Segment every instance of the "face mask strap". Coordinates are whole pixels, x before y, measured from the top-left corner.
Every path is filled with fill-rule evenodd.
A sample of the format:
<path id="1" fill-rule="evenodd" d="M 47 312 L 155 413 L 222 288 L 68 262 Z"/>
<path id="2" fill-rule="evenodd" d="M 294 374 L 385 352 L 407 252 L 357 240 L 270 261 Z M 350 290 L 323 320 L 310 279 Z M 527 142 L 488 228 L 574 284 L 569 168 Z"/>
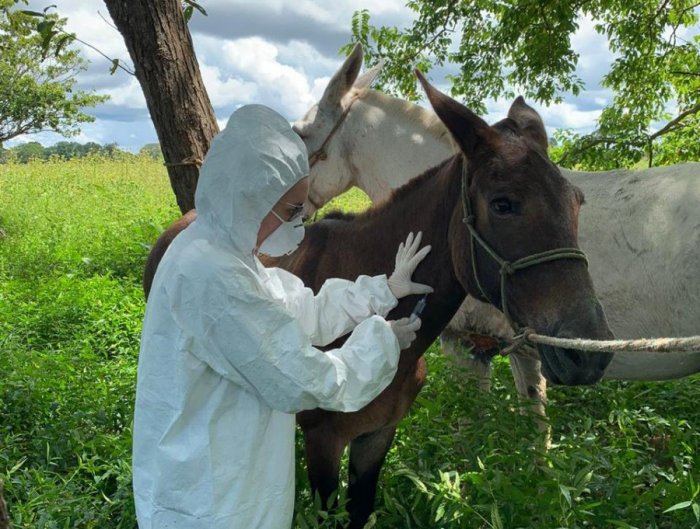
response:
<path id="1" fill-rule="evenodd" d="M 284 220 L 281 216 L 274 211 L 274 207 L 270 210 L 277 219 L 284 223 L 291 222 L 299 218 L 303 215 L 303 207 L 296 204 L 292 204 L 284 201 L 279 201 L 274 205 L 281 204 L 286 205 L 295 208 L 295 212 L 288 220 Z"/>
<path id="2" fill-rule="evenodd" d="M 287 222 L 274 211 L 274 209 L 270 209 L 271 213 L 281 222 L 283 223 L 283 224 Z"/>

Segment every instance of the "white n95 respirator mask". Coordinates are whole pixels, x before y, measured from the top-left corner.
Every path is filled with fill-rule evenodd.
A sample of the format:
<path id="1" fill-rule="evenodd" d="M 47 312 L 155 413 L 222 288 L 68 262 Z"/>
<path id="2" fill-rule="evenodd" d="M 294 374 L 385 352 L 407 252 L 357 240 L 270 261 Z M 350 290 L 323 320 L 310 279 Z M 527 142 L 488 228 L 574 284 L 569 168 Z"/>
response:
<path id="1" fill-rule="evenodd" d="M 303 219 L 300 215 L 288 221 L 284 221 L 275 211 L 271 211 L 282 223 L 278 228 L 265 239 L 258 249 L 258 252 L 271 257 L 278 257 L 290 254 L 296 250 L 299 246 L 304 237 L 304 228 Z"/>

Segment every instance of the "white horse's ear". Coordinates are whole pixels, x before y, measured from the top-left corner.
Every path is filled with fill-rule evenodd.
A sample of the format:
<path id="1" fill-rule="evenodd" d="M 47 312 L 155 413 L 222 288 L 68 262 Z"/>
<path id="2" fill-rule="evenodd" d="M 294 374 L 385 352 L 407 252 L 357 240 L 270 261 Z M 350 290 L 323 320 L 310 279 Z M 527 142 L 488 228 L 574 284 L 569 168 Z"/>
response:
<path id="1" fill-rule="evenodd" d="M 379 63 L 360 76 L 358 78 L 354 83 L 353 88 L 357 90 L 363 90 L 369 88 L 374 81 L 375 81 L 382 69 L 384 64 L 384 60 L 381 60 Z"/>
<path id="2" fill-rule="evenodd" d="M 357 78 L 363 62 L 363 50 L 361 44 L 357 43 L 343 64 L 330 80 L 319 103 L 321 105 L 335 106 L 339 105 L 342 98 L 353 86 Z"/>

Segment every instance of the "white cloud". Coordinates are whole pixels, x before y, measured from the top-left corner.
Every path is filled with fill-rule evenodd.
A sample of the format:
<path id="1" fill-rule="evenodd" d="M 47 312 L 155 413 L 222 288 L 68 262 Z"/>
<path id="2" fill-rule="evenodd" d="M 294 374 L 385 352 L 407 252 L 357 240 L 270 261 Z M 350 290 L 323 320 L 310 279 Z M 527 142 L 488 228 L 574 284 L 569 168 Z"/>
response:
<path id="1" fill-rule="evenodd" d="M 566 128 L 582 133 L 591 132 L 602 109 L 584 110 L 579 109 L 575 103 L 565 101 L 561 103 L 543 106 L 531 101 L 526 101 L 528 105 L 535 109 L 541 117 L 549 135 L 557 129 Z M 488 112 L 484 119 L 491 124 L 506 118 L 513 100 L 499 99 L 486 105 Z"/>
<path id="2" fill-rule="evenodd" d="M 314 80 L 313 86 L 311 90 L 311 96 L 314 101 L 319 101 L 329 82 L 331 78 L 329 75 L 328 77 L 324 77 L 320 78 Z"/>
<path id="3" fill-rule="evenodd" d="M 257 84 L 253 82 L 247 82 L 235 77 L 230 77 L 225 75 L 218 66 L 212 66 L 204 64 L 200 64 L 200 69 L 204 85 L 208 93 L 213 106 L 217 107 L 229 105 L 233 103 L 247 103 L 255 101 L 257 96 L 258 88 Z"/>
<path id="4" fill-rule="evenodd" d="M 284 45 L 277 45 L 278 57 L 279 61 L 295 67 L 309 75 L 319 72 L 335 72 L 345 58 L 338 55 L 330 59 L 308 43 L 300 40 L 292 40 Z"/>
<path id="5" fill-rule="evenodd" d="M 566 128 L 573 129 L 578 132 L 589 132 L 593 127 L 596 120 L 600 117 L 601 109 L 589 110 L 579 110 L 575 104 L 567 102 L 563 102 L 558 104 L 554 104 L 548 107 L 537 108 L 548 129 L 552 129 Z"/>
<path id="6" fill-rule="evenodd" d="M 572 37 L 572 47 L 579 55 L 577 71 L 577 75 L 582 78 L 585 83 L 585 89 L 592 90 L 600 88 L 600 82 L 603 76 L 609 69 L 614 56 L 609 50 L 606 38 L 595 30 L 595 22 L 589 17 L 578 18 L 579 28 Z"/>
<path id="7" fill-rule="evenodd" d="M 307 79 L 301 71 L 278 61 L 278 50 L 276 46 L 256 37 L 226 42 L 222 46 L 222 51 L 226 60 L 231 67 L 241 75 L 247 77 L 256 84 L 261 92 L 267 92 L 278 98 L 281 106 L 293 115 L 301 115 L 315 102 L 311 94 L 311 88 Z"/>
<path id="8" fill-rule="evenodd" d="M 109 105 L 121 106 L 132 109 L 146 109 L 146 104 L 145 99 L 140 85 L 135 77 L 129 75 L 121 85 L 100 92 L 110 96 Z"/>

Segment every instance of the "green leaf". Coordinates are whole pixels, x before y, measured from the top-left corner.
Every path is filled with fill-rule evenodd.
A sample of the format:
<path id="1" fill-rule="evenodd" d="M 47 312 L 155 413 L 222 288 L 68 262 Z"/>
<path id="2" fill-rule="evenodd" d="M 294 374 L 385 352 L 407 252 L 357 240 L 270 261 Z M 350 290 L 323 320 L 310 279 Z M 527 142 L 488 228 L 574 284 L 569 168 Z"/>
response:
<path id="1" fill-rule="evenodd" d="M 445 505 L 444 503 L 440 503 L 437 508 L 436 511 L 434 521 L 438 522 L 442 519 L 445 514 Z"/>
<path id="2" fill-rule="evenodd" d="M 493 529 L 504 529 L 504 528 L 500 513 L 497 505 L 493 503 L 491 510 L 491 524 Z"/>
<path id="3" fill-rule="evenodd" d="M 209 16 L 208 15 L 206 11 L 199 3 L 194 0 L 184 0 L 184 2 L 187 6 L 187 8 L 191 9 L 195 9 L 205 16 Z"/>
<path id="4" fill-rule="evenodd" d="M 572 505 L 572 501 L 569 489 L 570 488 L 564 485 L 560 484 L 559 485 L 559 489 L 561 493 L 569 507 L 573 506 Z"/>
<path id="5" fill-rule="evenodd" d="M 664 514 L 667 513 L 682 509 L 684 509 L 693 505 L 693 501 L 684 501 L 676 504 L 663 511 Z"/>

